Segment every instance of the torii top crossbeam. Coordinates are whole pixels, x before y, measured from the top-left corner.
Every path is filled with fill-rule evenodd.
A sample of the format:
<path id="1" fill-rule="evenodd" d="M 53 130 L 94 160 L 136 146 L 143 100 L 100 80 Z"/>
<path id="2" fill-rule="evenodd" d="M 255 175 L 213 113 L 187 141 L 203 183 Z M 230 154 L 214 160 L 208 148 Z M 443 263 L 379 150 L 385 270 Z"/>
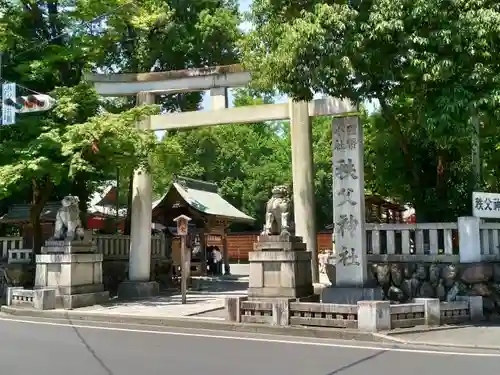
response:
<path id="1" fill-rule="evenodd" d="M 151 92 L 157 94 L 172 94 L 182 92 L 187 92 L 223 89 L 246 86 L 250 82 L 251 76 L 239 64 L 232 65 L 180 70 L 175 71 L 129 74 L 90 74 L 86 76 L 87 80 L 94 83 L 96 91 L 102 96 L 120 96 L 135 95 L 140 92 Z M 151 116 L 149 126 L 151 130 L 185 129 L 194 127 L 211 126 L 234 123 L 254 123 L 289 119 L 289 113 L 290 109 L 288 103 L 279 103 L 244 107 L 228 108 L 214 112 L 189 112 L 173 113 Z M 335 98 L 315 99 L 309 103 L 309 117 L 345 114 L 358 110 L 349 100 L 342 100 Z"/>
<path id="2" fill-rule="evenodd" d="M 152 92 L 160 94 L 165 93 L 171 94 L 183 92 L 203 91 L 215 88 L 228 88 L 241 87 L 247 85 L 250 80 L 250 73 L 246 72 L 239 64 L 220 66 L 162 72 L 117 74 L 86 74 L 85 79 L 94 83 L 96 91 L 101 95 L 106 96 L 122 96 L 135 95 L 139 92 Z"/>

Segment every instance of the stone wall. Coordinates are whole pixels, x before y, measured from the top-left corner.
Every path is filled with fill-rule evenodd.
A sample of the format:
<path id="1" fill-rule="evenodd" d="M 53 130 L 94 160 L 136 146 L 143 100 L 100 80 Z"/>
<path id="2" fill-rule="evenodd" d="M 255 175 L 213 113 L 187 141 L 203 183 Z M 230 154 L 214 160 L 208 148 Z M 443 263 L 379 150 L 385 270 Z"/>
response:
<path id="1" fill-rule="evenodd" d="M 483 296 L 484 315 L 500 314 L 500 263 L 482 263 L 460 264 L 428 263 L 375 263 L 368 266 L 374 282 L 381 286 L 387 299 L 396 303 L 404 303 L 410 301 L 414 298 L 438 298 L 442 301 L 452 302 L 457 300 L 461 296 Z"/>

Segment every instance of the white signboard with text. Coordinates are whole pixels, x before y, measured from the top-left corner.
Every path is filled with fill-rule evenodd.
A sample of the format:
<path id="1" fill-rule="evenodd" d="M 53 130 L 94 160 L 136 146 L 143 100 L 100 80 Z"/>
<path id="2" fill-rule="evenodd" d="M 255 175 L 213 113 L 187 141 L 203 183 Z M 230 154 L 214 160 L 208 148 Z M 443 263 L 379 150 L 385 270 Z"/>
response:
<path id="1" fill-rule="evenodd" d="M 500 194 L 496 193 L 473 192 L 472 196 L 472 200 L 473 216 L 483 218 L 500 218 Z"/>
<path id="2" fill-rule="evenodd" d="M 2 125 L 10 125 L 15 124 L 16 116 L 16 111 L 14 107 L 5 103 L 10 99 L 14 101 L 16 100 L 16 83 L 3 83 L 2 86 Z"/>

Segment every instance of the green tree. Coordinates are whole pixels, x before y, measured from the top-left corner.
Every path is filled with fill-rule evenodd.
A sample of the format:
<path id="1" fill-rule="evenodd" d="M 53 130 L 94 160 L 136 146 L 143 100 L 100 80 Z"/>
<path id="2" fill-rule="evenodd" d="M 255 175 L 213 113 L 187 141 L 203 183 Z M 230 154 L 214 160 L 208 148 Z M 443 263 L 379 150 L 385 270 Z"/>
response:
<path id="1" fill-rule="evenodd" d="M 317 0 L 289 1 L 254 0 L 250 18 L 255 28 L 242 43 L 243 62 L 253 73 L 254 85 L 260 88 L 284 92 L 298 99 L 310 99 L 315 91 L 338 97 L 349 98 L 356 102 L 377 99 L 380 104 L 380 115 L 393 141 L 399 151 L 399 170 L 388 170 L 390 174 L 404 176 L 406 187 L 412 191 L 406 195 L 417 210 L 419 220 L 438 220 L 444 211 L 454 205 L 453 194 L 447 194 L 442 207 L 436 212 L 426 210 L 443 194 L 435 175 L 437 164 L 444 163 L 445 172 L 456 176 L 446 181 L 456 183 L 458 179 L 470 180 L 470 166 L 457 154 L 462 155 L 464 144 L 470 145 L 472 130 L 470 118 L 476 115 L 492 120 L 498 116 L 492 109 L 497 101 L 499 70 L 497 57 L 499 48 L 500 10 L 497 2 L 485 0 L 467 0 L 453 1 L 359 0 L 334 2 Z M 395 159 L 394 149 L 386 149 L 385 157 Z M 469 194 L 470 187 L 462 185 Z M 419 142 L 427 143 L 424 148 Z"/>
<path id="2" fill-rule="evenodd" d="M 76 123 L 79 112 L 96 113 L 98 102 L 97 93 L 85 85 L 79 85 L 74 87 L 55 90 L 52 94 L 58 101 L 59 105 L 50 114 L 21 117 L 16 125 L 0 128 L 0 134 L 2 141 L 0 145 L 0 197 L 7 197 L 17 191 L 31 187 L 32 195 L 30 218 L 34 229 L 34 244 L 35 252 L 39 251 L 41 245 L 40 214 L 47 201 L 54 195 L 56 186 L 65 181 L 74 181 L 77 175 L 89 177 L 91 183 L 110 173 L 112 166 L 122 165 L 130 169 L 140 166 L 147 167 L 147 157 L 156 145 L 154 134 L 137 130 L 135 124 L 141 117 L 155 112 L 156 108 L 149 107 L 137 108 L 118 114 L 104 114 L 93 116 L 88 115 L 87 121 L 83 123 Z M 84 186 L 84 191 L 89 191 L 88 186 Z"/>
<path id="3" fill-rule="evenodd" d="M 50 198 L 56 198 L 71 192 L 86 197 L 88 193 L 85 182 L 88 176 L 84 172 L 75 174 L 73 179 L 55 186 L 54 183 L 62 180 L 62 170 L 59 166 L 64 163 L 64 158 L 58 150 L 60 146 L 60 140 L 50 138 L 67 125 L 85 122 L 89 117 L 94 116 L 98 107 L 97 95 L 83 86 L 69 92 L 56 87 L 71 87 L 77 85 L 81 80 L 84 69 L 90 66 L 80 33 L 81 21 L 75 14 L 75 8 L 66 2 L 42 1 L 38 2 L 0 1 L 0 49 L 2 53 L 2 79 L 18 83 L 18 95 L 36 92 L 46 93 L 53 92 L 59 101 L 57 110 L 50 113 L 42 113 L 19 115 L 16 125 L 2 128 L 0 132 L 1 148 L 0 159 L 2 179 L 0 189 L 2 197 L 11 196 L 21 189 L 28 202 L 32 204 L 31 216 L 35 235 L 35 250 L 39 250 L 41 238 L 39 223 L 39 215 L 44 203 Z M 82 207 L 87 203 L 82 198 Z M 61 111 L 67 111 L 67 116 L 63 115 Z"/>
<path id="4" fill-rule="evenodd" d="M 378 112 L 368 116 L 363 116 L 364 121 L 365 153 L 365 178 L 367 190 L 374 192 L 379 195 L 392 198 L 403 203 L 415 203 L 415 198 L 420 198 L 428 204 L 424 206 L 418 206 L 418 215 L 421 220 L 454 221 L 457 217 L 470 212 L 470 193 L 474 186 L 475 181 L 471 172 L 471 141 L 470 136 L 449 136 L 446 140 L 430 135 L 425 128 L 415 121 L 414 113 L 411 108 L 398 110 L 398 116 L 404 123 L 402 129 L 404 137 L 410 148 L 414 165 L 418 168 L 420 184 L 416 189 L 407 171 L 407 166 L 401 154 L 398 138 L 391 130 L 385 118 Z"/>

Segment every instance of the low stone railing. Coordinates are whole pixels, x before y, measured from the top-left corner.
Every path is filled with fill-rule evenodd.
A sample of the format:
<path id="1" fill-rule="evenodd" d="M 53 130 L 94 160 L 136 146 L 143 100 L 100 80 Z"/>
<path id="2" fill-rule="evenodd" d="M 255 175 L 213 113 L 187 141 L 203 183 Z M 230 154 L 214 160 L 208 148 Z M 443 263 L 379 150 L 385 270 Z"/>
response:
<path id="1" fill-rule="evenodd" d="M 407 328 L 426 324 L 425 309 L 424 303 L 407 303 L 409 304 L 392 305 L 390 308 L 390 321 L 392 329 L 397 328 Z"/>
<path id="2" fill-rule="evenodd" d="M 362 301 L 355 305 L 296 302 L 284 300 L 267 301 L 250 300 L 246 297 L 227 297 L 225 305 L 227 320 L 240 323 L 246 323 L 267 324 L 281 326 L 310 326 L 330 328 L 349 328 L 372 332 L 389 330 L 399 328 L 406 328 L 425 325 L 430 326 L 461 323 L 469 321 L 479 321 L 483 319 L 483 304 L 482 297 L 460 297 L 461 300 L 453 302 L 442 302 L 438 299 L 415 299 L 412 303 L 404 304 L 392 304 L 388 301 Z"/>
<path id="3" fill-rule="evenodd" d="M 480 229 L 480 242 L 482 259 L 481 260 L 485 261 L 494 260 L 498 260 L 500 256 L 500 223 L 482 223 L 482 221 L 479 225 Z"/>
<path id="4" fill-rule="evenodd" d="M 418 224 L 366 224 L 367 239 L 367 251 L 369 260 L 374 262 L 385 261 L 406 261 L 410 260 L 431 261 L 432 257 L 439 257 L 440 261 L 459 262 L 458 247 L 455 252 L 453 238 L 457 236 L 458 228 L 458 223 L 420 223 Z"/>
<path id="5" fill-rule="evenodd" d="M 56 305 L 56 289 L 40 289 L 30 290 L 19 287 L 9 287 L 7 290 L 7 295 L 6 302 L 7 306 L 11 306 L 32 308 L 42 310 L 46 310 L 55 309 Z"/>
<path id="6" fill-rule="evenodd" d="M 290 302 L 290 325 L 318 326 L 327 327 L 357 328 L 357 317 L 358 311 L 357 306 L 344 304 L 327 304 L 317 303 L 295 302 Z"/>
<path id="7" fill-rule="evenodd" d="M 30 263 L 32 259 L 33 250 L 31 249 L 9 249 L 8 252 L 8 264 L 19 263 Z"/>
<path id="8" fill-rule="evenodd" d="M 11 249 L 21 249 L 23 246 L 23 238 L 21 237 L 0 237 L 0 259 L 4 259 L 8 257 L 8 251 Z"/>
<path id="9" fill-rule="evenodd" d="M 442 324 L 452 324 L 463 323 L 471 320 L 471 309 L 470 302 L 468 301 L 442 302 L 441 301 L 440 308 L 440 317 Z M 481 312 L 483 307 L 482 304 L 482 296 L 481 299 Z"/>
<path id="10" fill-rule="evenodd" d="M 255 323 L 272 324 L 272 319 L 274 314 L 272 310 L 273 308 L 273 303 L 265 301 L 249 301 L 241 300 L 240 306 L 241 312 L 240 322 L 249 323 Z"/>

